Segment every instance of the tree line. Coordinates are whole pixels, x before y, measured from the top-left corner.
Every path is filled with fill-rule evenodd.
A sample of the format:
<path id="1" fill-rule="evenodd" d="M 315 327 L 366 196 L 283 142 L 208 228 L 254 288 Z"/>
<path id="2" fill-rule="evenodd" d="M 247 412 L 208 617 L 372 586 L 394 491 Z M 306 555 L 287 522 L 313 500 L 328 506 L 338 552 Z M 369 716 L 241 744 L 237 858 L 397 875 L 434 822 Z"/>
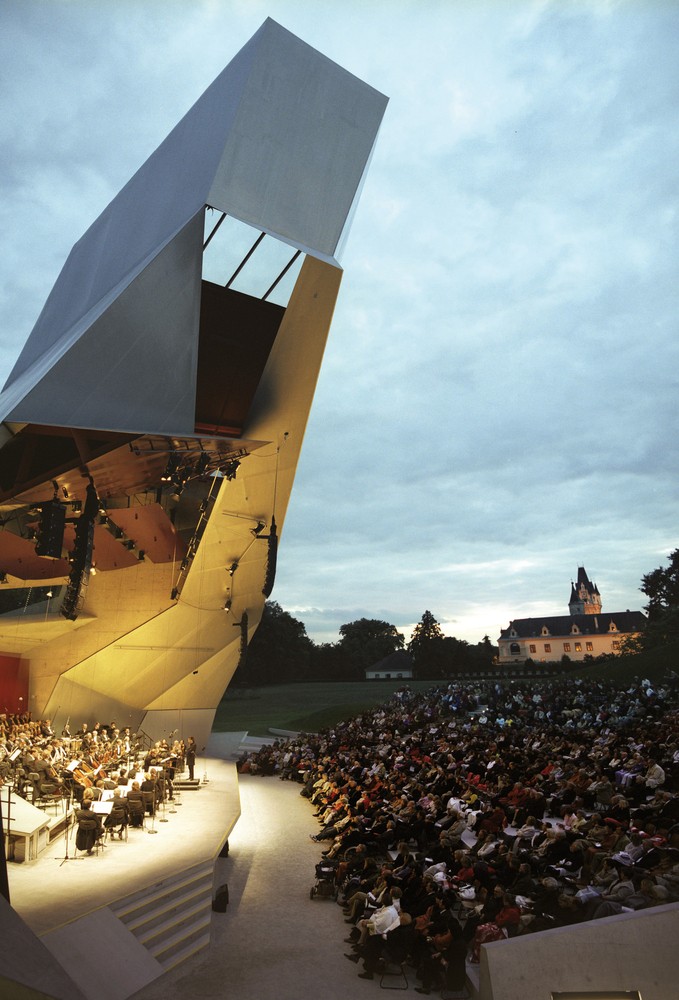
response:
<path id="1" fill-rule="evenodd" d="M 345 681 L 365 679 L 365 671 L 392 654 L 403 650 L 410 654 L 414 675 L 417 679 L 442 680 L 463 672 L 487 669 L 493 664 L 498 651 L 487 635 L 477 644 L 444 635 L 438 622 L 430 610 L 424 612 L 408 643 L 394 625 L 381 620 L 364 618 L 341 625 L 338 642 L 315 644 L 307 634 L 305 625 L 280 607 L 275 601 L 266 601 L 260 626 L 244 652 L 234 679 L 235 685 L 250 686 L 301 681 Z M 669 555 L 669 566 L 656 568 L 642 577 L 640 589 L 648 598 L 646 623 L 640 635 L 624 643 L 623 654 L 634 654 L 679 644 L 679 548 Z"/>
<path id="2" fill-rule="evenodd" d="M 643 629 L 637 637 L 625 641 L 623 652 L 628 653 L 637 653 L 679 644 L 679 549 L 675 549 L 669 556 L 669 566 L 656 568 L 642 577 L 640 589 L 649 599 L 644 608 L 647 614 L 647 620 Z"/>
<path id="3" fill-rule="evenodd" d="M 430 611 L 425 611 L 413 632 L 410 642 L 406 644 L 404 635 L 392 624 L 381 620 L 364 618 L 341 625 L 338 642 L 316 644 L 307 634 L 305 624 L 289 614 L 276 601 L 267 601 L 264 607 L 262 620 L 239 665 L 232 684 L 243 686 L 251 686 L 304 681 L 348 681 L 365 679 L 365 671 L 392 654 L 403 650 L 410 655 L 415 678 L 430 680 L 446 679 L 466 670 L 483 669 L 491 665 L 498 651 L 487 635 L 477 645 L 444 635 L 438 622 Z"/>

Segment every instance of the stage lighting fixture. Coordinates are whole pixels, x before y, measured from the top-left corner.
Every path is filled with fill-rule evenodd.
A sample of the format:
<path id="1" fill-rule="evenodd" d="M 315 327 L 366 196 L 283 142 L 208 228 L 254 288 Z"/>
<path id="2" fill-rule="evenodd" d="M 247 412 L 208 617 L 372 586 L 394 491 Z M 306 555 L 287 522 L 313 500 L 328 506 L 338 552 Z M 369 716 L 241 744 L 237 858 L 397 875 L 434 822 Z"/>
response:
<path id="1" fill-rule="evenodd" d="M 222 467 L 222 471 L 225 478 L 230 481 L 235 479 L 237 471 L 240 465 L 240 461 L 236 459 L 227 463 Z"/>
<path id="2" fill-rule="evenodd" d="M 179 466 L 179 459 L 175 452 L 171 452 L 164 472 L 161 478 L 161 482 L 171 482 Z"/>
<path id="3" fill-rule="evenodd" d="M 229 568 L 228 572 L 229 572 L 230 577 L 231 575 L 232 577 L 238 568 L 238 562 L 234 561 Z"/>

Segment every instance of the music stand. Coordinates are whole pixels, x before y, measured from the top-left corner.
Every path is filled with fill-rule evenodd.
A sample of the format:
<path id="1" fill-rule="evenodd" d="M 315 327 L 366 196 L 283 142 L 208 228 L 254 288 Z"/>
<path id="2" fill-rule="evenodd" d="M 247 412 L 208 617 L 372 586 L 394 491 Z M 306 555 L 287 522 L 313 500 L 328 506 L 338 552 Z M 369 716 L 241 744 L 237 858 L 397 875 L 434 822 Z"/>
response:
<path id="1" fill-rule="evenodd" d="M 73 795 L 72 785 L 69 789 L 68 804 L 65 808 L 65 825 L 64 834 L 65 852 L 63 858 L 54 858 L 61 861 L 59 867 L 62 867 L 66 862 L 76 860 L 84 860 L 84 855 L 78 856 L 74 853 L 73 857 L 69 855 L 69 839 L 72 826 L 71 819 L 76 823 L 75 817 L 69 817 L 69 811 L 72 807 Z"/>
<path id="2" fill-rule="evenodd" d="M 167 758 L 161 761 L 163 779 L 162 810 L 162 815 L 159 820 L 159 822 L 165 823 L 169 822 L 165 814 L 166 806 L 167 780 L 167 771 L 166 764 Z"/>

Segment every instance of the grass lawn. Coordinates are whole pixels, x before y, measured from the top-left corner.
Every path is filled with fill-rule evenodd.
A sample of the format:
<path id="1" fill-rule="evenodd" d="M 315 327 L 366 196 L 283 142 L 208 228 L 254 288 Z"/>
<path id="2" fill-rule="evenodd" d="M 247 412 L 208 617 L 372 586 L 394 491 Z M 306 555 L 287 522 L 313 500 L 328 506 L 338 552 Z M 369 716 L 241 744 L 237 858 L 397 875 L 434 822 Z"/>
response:
<path id="1" fill-rule="evenodd" d="M 414 681 L 391 680 L 324 683 L 303 683 L 244 689 L 228 689 L 216 712 L 213 728 L 214 732 L 237 732 L 246 731 L 255 736 L 268 736 L 270 728 L 315 732 L 384 702 L 406 682 L 414 691 L 426 691 L 437 684 L 433 681 Z M 574 670 L 565 676 L 610 680 L 625 685 L 635 677 L 648 677 L 655 682 L 670 669 L 679 669 L 679 643 L 632 657 L 622 657 Z"/>
<path id="2" fill-rule="evenodd" d="M 385 701 L 406 682 L 416 691 L 428 690 L 433 685 L 432 681 L 366 681 L 327 683 L 300 683 L 244 689 L 229 689 L 218 707 L 213 726 L 214 732 L 231 732 L 248 731 L 251 735 L 266 736 L 270 727 L 298 731 L 315 731 L 327 727 Z"/>

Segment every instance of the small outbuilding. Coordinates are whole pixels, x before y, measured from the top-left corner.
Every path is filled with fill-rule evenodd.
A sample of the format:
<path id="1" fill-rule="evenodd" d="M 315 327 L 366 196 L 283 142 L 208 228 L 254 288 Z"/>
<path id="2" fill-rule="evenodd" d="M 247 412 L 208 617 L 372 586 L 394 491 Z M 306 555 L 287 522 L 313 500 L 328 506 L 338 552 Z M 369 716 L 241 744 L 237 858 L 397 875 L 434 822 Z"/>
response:
<path id="1" fill-rule="evenodd" d="M 365 671 L 366 680 L 407 680 L 413 678 L 413 663 L 411 655 L 404 650 L 398 650 L 383 659 Z"/>

